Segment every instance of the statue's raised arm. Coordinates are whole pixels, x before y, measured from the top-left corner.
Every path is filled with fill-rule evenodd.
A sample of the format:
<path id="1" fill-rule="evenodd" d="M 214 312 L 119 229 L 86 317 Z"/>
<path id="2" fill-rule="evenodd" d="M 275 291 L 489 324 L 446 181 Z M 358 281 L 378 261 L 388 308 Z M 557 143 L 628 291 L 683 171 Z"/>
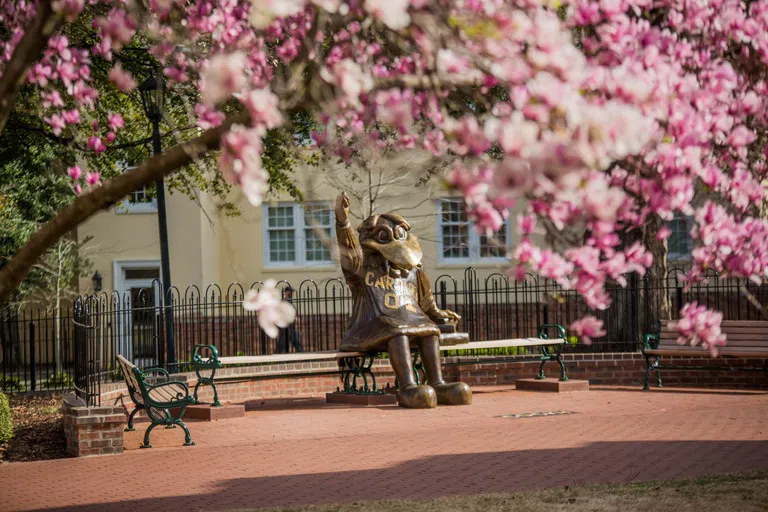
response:
<path id="1" fill-rule="evenodd" d="M 337 240 L 339 245 L 339 253 L 342 269 L 346 279 L 348 280 L 357 278 L 362 264 L 363 253 L 359 243 L 357 233 L 351 226 L 349 220 L 349 198 L 345 192 L 336 197 L 335 211 Z"/>

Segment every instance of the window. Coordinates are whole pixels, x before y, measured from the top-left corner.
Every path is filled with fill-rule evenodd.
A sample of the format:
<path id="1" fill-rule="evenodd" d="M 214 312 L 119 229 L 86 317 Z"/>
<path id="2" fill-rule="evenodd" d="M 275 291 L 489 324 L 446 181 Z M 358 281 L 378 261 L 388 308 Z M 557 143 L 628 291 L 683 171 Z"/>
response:
<path id="1" fill-rule="evenodd" d="M 333 242 L 333 233 L 332 229 L 333 213 L 329 203 L 317 203 L 302 205 L 291 203 L 282 203 L 275 205 L 264 205 L 265 229 L 265 253 L 267 265 L 276 266 L 290 266 L 320 264 L 332 264 L 330 247 Z"/>
<path id="2" fill-rule="evenodd" d="M 121 214 L 130 213 L 153 213 L 157 212 L 157 203 L 156 198 L 150 196 L 148 188 L 146 186 L 141 189 L 133 192 L 117 206 L 116 212 Z M 123 172 L 133 169 L 129 167 L 123 171 Z"/>
<path id="3" fill-rule="evenodd" d="M 672 231 L 668 239 L 668 259 L 681 260 L 690 258 L 692 247 L 692 240 L 690 235 L 690 231 L 692 226 L 690 218 L 678 213 L 676 213 L 673 219 L 667 223 L 667 227 Z"/>
<path id="4" fill-rule="evenodd" d="M 503 261 L 506 256 L 509 225 L 506 221 L 502 227 L 492 238 L 479 234 L 469 220 L 463 204 L 460 200 L 443 199 L 438 202 L 438 223 L 439 254 L 441 262 L 455 262 L 459 263 L 487 261 Z"/>

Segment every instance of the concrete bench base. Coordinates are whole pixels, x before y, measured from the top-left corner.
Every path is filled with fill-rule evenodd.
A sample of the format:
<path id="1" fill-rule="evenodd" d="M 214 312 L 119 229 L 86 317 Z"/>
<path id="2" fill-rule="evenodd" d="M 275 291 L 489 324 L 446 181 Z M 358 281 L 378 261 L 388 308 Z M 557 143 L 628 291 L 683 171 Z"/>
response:
<path id="1" fill-rule="evenodd" d="M 349 393 L 341 391 L 326 393 L 326 402 L 351 405 L 373 406 L 388 405 L 397 405 L 397 398 L 396 394 L 389 393 L 377 394 L 359 394 Z"/>
<path id="2" fill-rule="evenodd" d="M 575 380 L 561 381 L 555 378 L 537 379 L 531 378 L 529 379 L 521 379 L 516 381 L 516 389 L 523 390 L 557 392 L 585 391 L 589 390 L 589 380 Z"/>

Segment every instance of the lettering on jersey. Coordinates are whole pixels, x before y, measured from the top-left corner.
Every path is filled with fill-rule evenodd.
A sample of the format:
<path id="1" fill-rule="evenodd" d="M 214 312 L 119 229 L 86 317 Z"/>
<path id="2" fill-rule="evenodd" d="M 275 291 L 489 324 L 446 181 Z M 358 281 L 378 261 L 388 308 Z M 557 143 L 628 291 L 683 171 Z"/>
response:
<path id="1" fill-rule="evenodd" d="M 376 275 L 374 272 L 370 271 L 366 273 L 364 281 L 367 286 L 389 291 L 384 296 L 384 306 L 389 309 L 398 309 L 403 306 L 409 311 L 414 312 L 418 312 L 415 301 L 417 294 L 417 289 L 415 284 L 406 282 L 404 279 L 396 279 L 392 278 L 387 275 Z"/>

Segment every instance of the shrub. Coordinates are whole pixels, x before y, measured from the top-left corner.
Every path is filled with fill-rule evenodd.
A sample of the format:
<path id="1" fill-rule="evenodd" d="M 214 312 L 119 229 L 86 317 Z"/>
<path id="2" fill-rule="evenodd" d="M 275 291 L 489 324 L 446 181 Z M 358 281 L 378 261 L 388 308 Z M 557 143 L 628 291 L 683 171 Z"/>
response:
<path id="1" fill-rule="evenodd" d="M 13 426 L 8 397 L 4 394 L 0 392 L 0 443 L 4 443 L 10 440 L 13 436 Z"/>
<path id="2" fill-rule="evenodd" d="M 14 376 L 7 376 L 0 373 L 0 390 L 12 392 L 20 392 L 25 390 L 24 386 L 22 385 L 20 377 Z"/>
<path id="3" fill-rule="evenodd" d="M 52 376 L 46 380 L 42 382 L 41 387 L 45 388 L 66 389 L 74 387 L 74 380 L 72 376 L 68 374 L 61 372 L 63 373 L 57 373 Z"/>

